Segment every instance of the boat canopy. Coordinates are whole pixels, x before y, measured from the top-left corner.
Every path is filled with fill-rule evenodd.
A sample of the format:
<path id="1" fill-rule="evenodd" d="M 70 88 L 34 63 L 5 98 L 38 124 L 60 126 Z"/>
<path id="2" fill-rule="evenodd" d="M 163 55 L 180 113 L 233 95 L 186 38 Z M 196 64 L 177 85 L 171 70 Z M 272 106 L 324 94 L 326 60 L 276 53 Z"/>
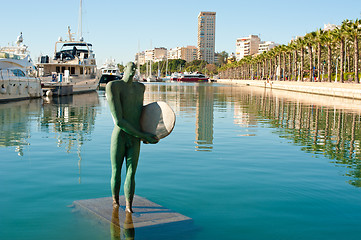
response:
<path id="1" fill-rule="evenodd" d="M 63 46 L 92 46 L 92 44 L 88 43 L 67 43 L 63 44 Z"/>

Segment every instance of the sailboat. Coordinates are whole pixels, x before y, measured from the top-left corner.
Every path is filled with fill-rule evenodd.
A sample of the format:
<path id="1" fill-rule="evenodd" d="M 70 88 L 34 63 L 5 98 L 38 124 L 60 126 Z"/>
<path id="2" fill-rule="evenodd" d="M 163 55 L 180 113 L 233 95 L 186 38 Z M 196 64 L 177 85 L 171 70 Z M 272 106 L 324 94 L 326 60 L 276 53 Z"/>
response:
<path id="1" fill-rule="evenodd" d="M 148 77 L 146 79 L 147 82 L 156 82 L 156 78 L 152 75 L 152 60 L 150 60 L 149 63 L 149 70 Z"/>

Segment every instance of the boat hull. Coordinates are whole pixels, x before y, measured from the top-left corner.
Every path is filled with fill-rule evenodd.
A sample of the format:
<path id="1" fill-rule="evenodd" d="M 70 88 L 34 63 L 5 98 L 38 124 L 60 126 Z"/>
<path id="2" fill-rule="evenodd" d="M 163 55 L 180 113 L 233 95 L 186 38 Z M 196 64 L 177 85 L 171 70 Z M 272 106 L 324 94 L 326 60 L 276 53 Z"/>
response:
<path id="1" fill-rule="evenodd" d="M 26 78 L 22 79 L 0 79 L 0 102 L 3 102 L 19 100 L 35 98 L 40 98 L 42 95 L 42 91 L 41 87 L 40 80 L 35 78 Z"/>
<path id="2" fill-rule="evenodd" d="M 208 78 L 178 78 L 177 81 L 186 82 L 208 82 Z"/>
<path id="3" fill-rule="evenodd" d="M 95 91 L 97 90 L 99 83 L 99 79 L 95 78 L 97 77 L 91 78 L 71 78 L 69 82 L 52 82 L 50 77 L 46 78 L 41 78 L 42 81 L 43 95 L 49 95 L 49 94 L 51 90 L 51 95 L 55 96 L 59 96 L 75 94 L 86 92 Z"/>

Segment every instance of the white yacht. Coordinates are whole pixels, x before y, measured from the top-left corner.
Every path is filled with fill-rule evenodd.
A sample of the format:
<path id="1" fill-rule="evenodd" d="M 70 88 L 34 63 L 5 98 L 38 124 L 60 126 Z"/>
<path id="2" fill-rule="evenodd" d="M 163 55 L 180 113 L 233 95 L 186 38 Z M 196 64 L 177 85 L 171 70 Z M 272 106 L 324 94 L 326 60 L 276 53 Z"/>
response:
<path id="1" fill-rule="evenodd" d="M 96 90 L 98 86 L 99 80 L 96 76 L 96 62 L 95 55 L 92 48 L 92 44 L 85 42 L 81 36 L 77 42 L 73 37 L 69 26 L 68 31 L 69 40 L 63 41 L 61 37 L 55 44 L 54 58 L 50 58 L 48 55 L 40 57 L 37 66 L 38 70 L 38 74 L 41 80 L 44 93 L 47 95 L 69 95 L 75 93 L 87 92 Z"/>
<path id="2" fill-rule="evenodd" d="M 17 39 L 16 46 L 9 46 L 0 48 L 0 102 L 7 101 L 34 98 L 42 97 L 42 93 L 40 81 L 38 78 L 34 77 L 35 73 L 35 68 L 29 54 L 28 47 L 23 44 L 22 32 Z"/>
<path id="3" fill-rule="evenodd" d="M 110 59 L 112 60 L 106 60 L 106 61 L 100 69 L 101 76 L 100 77 L 99 86 L 101 87 L 105 87 L 108 82 L 115 80 L 121 80 L 123 77 L 123 73 L 120 72 L 118 67 L 114 59 Z"/>

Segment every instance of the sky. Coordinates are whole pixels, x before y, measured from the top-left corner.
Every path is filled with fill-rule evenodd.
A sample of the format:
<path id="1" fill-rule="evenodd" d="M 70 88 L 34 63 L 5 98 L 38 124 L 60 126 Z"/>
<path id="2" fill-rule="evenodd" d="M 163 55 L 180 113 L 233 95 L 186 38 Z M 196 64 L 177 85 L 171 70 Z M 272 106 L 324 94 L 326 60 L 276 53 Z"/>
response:
<path id="1" fill-rule="evenodd" d="M 134 60 L 136 52 L 157 47 L 173 48 L 190 45 L 197 46 L 197 18 L 200 11 L 216 11 L 216 52 L 225 51 L 229 53 L 235 52 L 236 39 L 252 34 L 259 35 L 262 41 L 273 41 L 280 44 L 287 44 L 294 36 L 302 36 L 309 32 L 322 28 L 325 24 L 330 23 L 339 25 L 344 19 L 361 19 L 361 0 L 305 0 L 299 1 L 287 0 L 246 0 L 183 0 L 179 1 L 151 0 L 124 1 L 120 0 L 83 0 L 82 28 L 85 41 L 92 43 L 99 67 L 108 59 L 115 59 L 116 63 L 125 63 Z M 79 18 L 79 0 L 23 0 L 11 1 L 1 0 L 0 29 L 0 47 L 14 44 L 18 35 L 22 32 L 25 44 L 29 47 L 32 59 L 36 62 L 41 54 L 53 56 L 55 43 L 59 37 L 67 39 L 67 27 L 71 26 L 72 32 L 77 33 Z"/>

